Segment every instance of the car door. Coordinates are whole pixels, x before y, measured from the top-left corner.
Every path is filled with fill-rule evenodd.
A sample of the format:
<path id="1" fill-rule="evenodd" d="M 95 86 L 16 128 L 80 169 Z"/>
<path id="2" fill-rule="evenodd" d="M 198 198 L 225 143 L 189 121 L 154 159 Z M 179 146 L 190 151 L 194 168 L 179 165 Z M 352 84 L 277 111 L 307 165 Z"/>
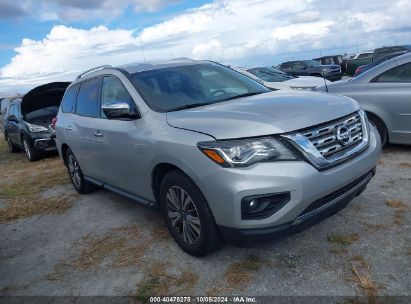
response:
<path id="1" fill-rule="evenodd" d="M 11 120 L 8 118 L 12 117 L 18 120 L 18 106 L 16 103 L 12 103 L 14 104 L 11 104 L 6 118 L 6 123 L 5 128 L 9 137 L 13 143 L 17 144 L 21 144 L 20 143 L 18 136 L 19 136 L 18 123 L 17 121 Z"/>
<path id="2" fill-rule="evenodd" d="M 99 126 L 99 131 L 105 139 L 105 144 L 101 146 L 98 152 L 98 166 L 103 169 L 104 178 L 101 180 L 109 185 L 132 194 L 137 195 L 140 182 L 139 178 L 146 175 L 140 172 L 145 166 L 140 163 L 144 161 L 146 152 L 145 147 L 141 140 L 141 119 L 107 119 L 103 111 L 100 110 L 101 119 L 102 123 Z M 135 103 L 124 85 L 120 79 L 113 75 L 107 75 L 103 77 L 101 91 L 100 107 L 105 104 L 110 103 L 128 103 L 132 112 L 138 111 Z"/>
<path id="3" fill-rule="evenodd" d="M 370 103 L 372 102 L 374 106 L 381 109 L 386 116 L 384 121 L 388 128 L 390 138 L 390 142 L 407 143 L 411 143 L 411 63 L 406 63 L 390 69 L 371 80 L 367 87 L 367 91 L 369 92 Z"/>
<path id="4" fill-rule="evenodd" d="M 99 131 L 103 119 L 100 117 L 99 100 L 101 77 L 96 77 L 88 80 L 81 83 L 78 92 L 75 107 L 75 114 L 72 119 L 72 122 L 67 122 L 64 128 L 70 143 L 69 144 L 81 167 L 84 175 L 95 179 L 100 180 L 104 177 L 104 168 L 100 168 L 102 151 L 106 150 L 107 140 Z"/>

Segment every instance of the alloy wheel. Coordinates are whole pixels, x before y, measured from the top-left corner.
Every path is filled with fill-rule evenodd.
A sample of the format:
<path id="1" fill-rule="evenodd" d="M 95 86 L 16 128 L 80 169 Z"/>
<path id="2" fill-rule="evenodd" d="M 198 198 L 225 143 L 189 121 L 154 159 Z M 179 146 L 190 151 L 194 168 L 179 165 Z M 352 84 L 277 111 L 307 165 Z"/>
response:
<path id="1" fill-rule="evenodd" d="M 31 158 L 31 153 L 30 149 L 26 140 L 23 140 L 24 149 L 27 157 L 30 161 Z"/>
<path id="2" fill-rule="evenodd" d="M 73 183 L 78 189 L 81 188 L 81 181 L 80 168 L 77 161 L 73 155 L 71 153 L 68 158 L 68 167 L 70 176 Z"/>
<path id="3" fill-rule="evenodd" d="M 197 243 L 200 238 L 201 228 L 200 220 L 198 212 L 196 207 L 193 201 L 189 195 L 181 188 L 176 186 L 172 186 L 167 192 L 166 199 L 167 205 L 167 214 L 170 220 L 171 225 L 183 240 L 187 243 L 191 245 Z"/>

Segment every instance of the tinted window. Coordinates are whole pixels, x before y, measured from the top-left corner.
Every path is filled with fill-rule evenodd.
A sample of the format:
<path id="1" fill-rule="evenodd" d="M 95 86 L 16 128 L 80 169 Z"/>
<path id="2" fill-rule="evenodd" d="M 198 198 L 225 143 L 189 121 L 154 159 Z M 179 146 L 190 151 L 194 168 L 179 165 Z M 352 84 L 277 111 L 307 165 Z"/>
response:
<path id="1" fill-rule="evenodd" d="M 11 105 L 10 106 L 8 110 L 8 115 L 15 115 L 14 112 L 15 105 L 13 104 Z"/>
<path id="2" fill-rule="evenodd" d="M 306 66 L 307 65 L 303 62 L 293 62 L 292 65 L 291 69 L 304 69 Z"/>
<path id="3" fill-rule="evenodd" d="M 411 83 L 411 63 L 407 63 L 400 66 L 398 66 L 387 71 L 373 79 L 372 82 L 389 83 Z"/>
<path id="4" fill-rule="evenodd" d="M 357 59 L 367 58 L 372 57 L 372 54 L 370 53 L 364 53 L 359 55 L 358 55 Z"/>
<path id="5" fill-rule="evenodd" d="M 101 105 L 105 105 L 103 104 L 116 101 L 119 102 L 125 102 L 129 104 L 132 111 L 135 111 L 136 107 L 132 98 L 125 87 L 120 80 L 116 77 L 107 76 L 103 78 L 101 97 Z M 105 115 L 101 110 L 101 116 L 105 118 Z"/>
<path id="6" fill-rule="evenodd" d="M 406 50 L 406 48 L 401 46 L 397 46 L 399 47 L 393 47 L 377 49 L 374 52 L 374 58 L 376 58 L 395 52 L 397 52 Z"/>
<path id="7" fill-rule="evenodd" d="M 76 85 L 71 87 L 66 91 L 62 100 L 61 107 L 62 112 L 69 113 L 73 111 L 74 106 L 78 90 L 78 85 Z"/>
<path id="8" fill-rule="evenodd" d="M 288 74 L 268 68 L 254 68 L 247 71 L 249 72 L 263 80 L 269 82 L 281 82 L 295 78 L 293 77 L 288 75 Z"/>
<path id="9" fill-rule="evenodd" d="M 282 64 L 281 65 L 281 69 L 290 69 L 290 63 L 284 63 Z"/>
<path id="10" fill-rule="evenodd" d="M 132 74 L 130 77 L 132 83 L 148 105 L 153 109 L 157 111 L 164 112 L 190 107 L 195 107 L 203 104 L 211 104 L 248 96 L 269 92 L 270 90 L 250 78 L 221 65 L 211 64 L 193 64 L 146 71 Z"/>
<path id="11" fill-rule="evenodd" d="M 76 113 L 80 115 L 94 117 L 99 117 L 98 96 L 99 90 L 100 78 L 95 78 L 84 82 L 81 84 L 78 95 L 77 99 L 76 108 Z"/>

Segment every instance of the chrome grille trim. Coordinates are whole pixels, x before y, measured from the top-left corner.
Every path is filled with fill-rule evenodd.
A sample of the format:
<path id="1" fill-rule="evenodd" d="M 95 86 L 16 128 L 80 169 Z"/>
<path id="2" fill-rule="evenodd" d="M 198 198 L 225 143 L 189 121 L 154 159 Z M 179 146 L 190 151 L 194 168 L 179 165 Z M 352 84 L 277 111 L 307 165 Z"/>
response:
<path id="1" fill-rule="evenodd" d="M 325 124 L 307 129 L 283 135 L 292 145 L 302 152 L 313 165 L 319 169 L 324 169 L 335 165 L 350 159 L 367 148 L 369 141 L 369 125 L 364 111 L 361 110 L 345 117 Z M 349 137 L 347 142 L 342 142 L 341 137 L 337 139 L 337 130 L 340 126 L 344 126 L 348 131 Z"/>

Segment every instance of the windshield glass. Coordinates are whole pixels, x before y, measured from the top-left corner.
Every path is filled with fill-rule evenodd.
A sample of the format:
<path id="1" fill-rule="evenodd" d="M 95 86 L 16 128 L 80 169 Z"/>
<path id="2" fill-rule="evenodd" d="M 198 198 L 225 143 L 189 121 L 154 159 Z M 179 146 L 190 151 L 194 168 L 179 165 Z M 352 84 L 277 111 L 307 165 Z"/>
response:
<path id="1" fill-rule="evenodd" d="M 151 70 L 135 73 L 130 75 L 130 80 L 136 89 L 151 109 L 160 112 L 165 112 L 221 102 L 247 96 L 270 92 L 270 90 L 257 82 L 239 73 L 221 65 L 212 63 L 204 63 L 200 64 L 195 64 Z"/>
<path id="2" fill-rule="evenodd" d="M 250 69 L 247 71 L 249 72 L 263 80 L 267 82 L 282 82 L 288 80 L 295 78 L 294 77 L 285 73 L 272 68 L 269 68 L 264 67 L 260 68 L 256 68 Z"/>

